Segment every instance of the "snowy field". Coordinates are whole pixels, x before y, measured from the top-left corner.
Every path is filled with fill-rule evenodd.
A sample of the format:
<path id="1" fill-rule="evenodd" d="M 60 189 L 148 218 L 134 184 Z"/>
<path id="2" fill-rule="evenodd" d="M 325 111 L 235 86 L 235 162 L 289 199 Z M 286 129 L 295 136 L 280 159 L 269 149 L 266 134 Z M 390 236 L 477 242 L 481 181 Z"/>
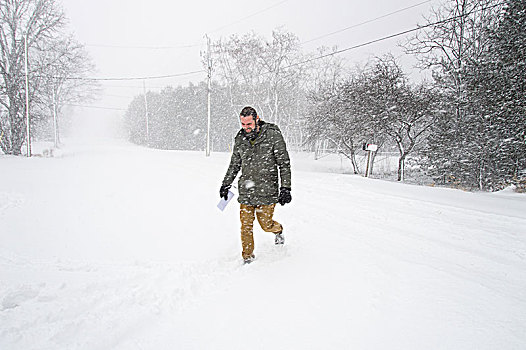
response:
<path id="1" fill-rule="evenodd" d="M 30 158 L 0 156 L 0 350 L 59 349 L 452 349 L 526 349 L 526 196 L 507 190 L 497 193 L 469 193 L 450 189 L 415 186 L 329 172 L 340 166 L 340 159 L 314 161 L 312 155 L 292 154 L 293 174 L 292 203 L 276 209 L 276 219 L 285 225 L 286 245 L 274 247 L 272 235 L 255 228 L 257 261 L 244 267 L 241 259 L 237 201 L 230 204 L 223 213 L 216 208 L 219 186 L 229 161 L 229 154 L 215 153 L 208 159 L 202 153 L 151 150 L 115 141 L 94 145 L 66 144 L 58 158 Z"/>

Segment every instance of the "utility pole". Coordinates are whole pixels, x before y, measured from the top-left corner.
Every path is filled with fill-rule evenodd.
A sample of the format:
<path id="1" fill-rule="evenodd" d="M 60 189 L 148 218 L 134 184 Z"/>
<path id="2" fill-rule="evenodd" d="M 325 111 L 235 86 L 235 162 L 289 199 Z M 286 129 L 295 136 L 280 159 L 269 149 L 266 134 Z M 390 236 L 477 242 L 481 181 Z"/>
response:
<path id="1" fill-rule="evenodd" d="M 31 157 L 31 141 L 30 128 L 29 105 L 29 89 L 28 66 L 28 49 L 27 36 L 27 32 L 25 32 L 24 35 L 25 60 L 25 77 L 26 111 L 26 134 L 27 138 L 26 140 L 26 144 L 27 152 L 26 150 L 27 157 Z"/>
<path id="2" fill-rule="evenodd" d="M 60 141 L 59 131 L 58 118 L 57 99 L 57 95 L 61 94 L 60 93 L 60 88 L 56 89 L 55 90 L 55 86 L 52 87 L 53 111 L 54 132 L 54 148 L 58 148 Z"/>
<path id="3" fill-rule="evenodd" d="M 145 110 L 146 128 L 146 146 L 149 146 L 149 121 L 148 104 L 147 97 L 146 93 L 145 80 L 143 80 L 143 86 L 144 98 Z"/>
<path id="4" fill-rule="evenodd" d="M 212 65 L 210 51 L 210 38 L 206 34 L 207 42 L 207 63 L 208 67 L 207 74 L 208 81 L 207 102 L 208 123 L 207 130 L 207 134 L 206 155 L 207 157 L 210 156 L 210 143 L 211 121 L 211 79 Z"/>

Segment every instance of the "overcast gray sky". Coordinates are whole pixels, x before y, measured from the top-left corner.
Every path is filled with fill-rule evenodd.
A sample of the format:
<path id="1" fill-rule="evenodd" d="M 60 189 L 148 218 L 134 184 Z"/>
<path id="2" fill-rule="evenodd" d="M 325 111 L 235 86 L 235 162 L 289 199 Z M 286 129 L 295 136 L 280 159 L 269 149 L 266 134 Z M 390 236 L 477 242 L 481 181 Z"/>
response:
<path id="1" fill-rule="evenodd" d="M 69 29 L 86 48 L 98 69 L 93 76 L 107 78 L 119 78 L 153 76 L 177 74 L 202 70 L 200 54 L 206 47 L 205 33 L 209 35 L 212 40 L 253 31 L 269 38 L 273 29 L 280 27 L 297 35 L 302 43 L 304 52 L 311 52 L 322 45 L 329 46 L 337 45 L 343 49 L 415 27 L 441 0 L 327 0 L 323 1 L 305 0 L 246 1 L 236 0 L 216 1 L 118 0 L 62 0 L 66 15 L 69 19 Z M 103 90 L 100 99 L 88 105 L 95 107 L 125 109 L 135 95 L 142 93 L 142 81 L 109 81 L 102 83 Z M 397 39 L 392 39 L 354 50 L 340 54 L 351 62 L 363 62 L 371 55 L 380 55 L 389 51 L 399 55 L 401 51 L 396 47 Z M 156 90 L 168 85 L 185 85 L 190 81 L 196 82 L 205 79 L 205 72 L 181 77 L 146 81 L 147 89 Z M 123 111 L 109 109 L 87 108 L 75 108 L 75 113 L 92 118 L 123 115 Z M 370 22 L 332 35 L 328 34 L 369 21 Z M 374 19 L 403 9 L 407 9 L 380 19 Z"/>

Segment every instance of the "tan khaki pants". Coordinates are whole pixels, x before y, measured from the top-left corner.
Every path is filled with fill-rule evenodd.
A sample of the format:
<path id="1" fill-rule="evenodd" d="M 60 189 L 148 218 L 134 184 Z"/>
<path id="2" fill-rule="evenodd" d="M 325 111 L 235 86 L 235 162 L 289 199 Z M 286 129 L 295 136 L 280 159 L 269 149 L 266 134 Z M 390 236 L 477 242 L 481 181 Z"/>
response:
<path id="1" fill-rule="evenodd" d="M 243 258 L 247 258 L 251 256 L 254 250 L 253 228 L 254 216 L 256 216 L 262 229 L 267 232 L 278 233 L 282 231 L 282 225 L 279 223 L 273 220 L 273 216 L 275 204 L 270 205 L 252 206 L 241 204 L 240 207 L 241 232 L 242 250 L 242 254 Z"/>

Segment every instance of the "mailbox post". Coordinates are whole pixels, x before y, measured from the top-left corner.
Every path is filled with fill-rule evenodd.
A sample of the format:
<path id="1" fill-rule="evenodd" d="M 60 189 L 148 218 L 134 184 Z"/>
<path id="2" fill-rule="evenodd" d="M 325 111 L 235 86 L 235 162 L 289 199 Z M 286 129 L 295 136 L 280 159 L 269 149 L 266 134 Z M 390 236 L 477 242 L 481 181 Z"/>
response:
<path id="1" fill-rule="evenodd" d="M 377 151 L 378 147 L 376 144 L 368 144 L 364 143 L 363 145 L 363 149 L 367 151 L 368 151 L 366 168 L 365 177 L 368 177 L 370 173 L 371 165 L 371 153 Z"/>

